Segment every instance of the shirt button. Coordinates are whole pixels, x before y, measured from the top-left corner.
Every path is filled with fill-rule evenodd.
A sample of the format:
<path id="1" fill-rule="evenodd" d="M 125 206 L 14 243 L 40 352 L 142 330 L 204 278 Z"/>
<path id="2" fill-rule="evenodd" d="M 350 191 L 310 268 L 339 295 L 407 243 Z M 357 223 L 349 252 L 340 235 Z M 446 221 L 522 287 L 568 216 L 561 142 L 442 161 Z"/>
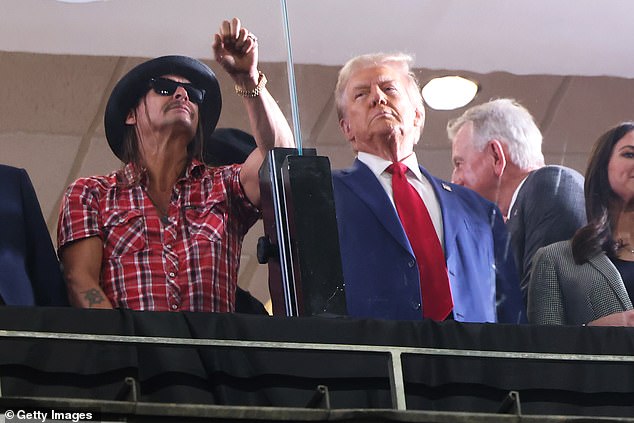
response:
<path id="1" fill-rule="evenodd" d="M 413 304 L 413 309 L 415 310 L 419 310 L 421 309 L 421 305 L 420 303 L 417 303 Z"/>
<path id="2" fill-rule="evenodd" d="M 166 244 L 166 249 L 171 250 L 172 248 L 172 247 L 169 243 L 167 246 Z"/>
<path id="3" fill-rule="evenodd" d="M 174 278 L 175 277 L 175 273 L 173 272 L 169 272 L 168 276 L 171 278 Z"/>
<path id="4" fill-rule="evenodd" d="M 408 262 L 408 266 L 411 268 L 413 268 L 415 264 L 415 262 L 416 261 L 412 260 Z"/>
<path id="5" fill-rule="evenodd" d="M 171 305 L 172 310 L 174 310 L 178 309 L 178 305 L 174 304 Z"/>

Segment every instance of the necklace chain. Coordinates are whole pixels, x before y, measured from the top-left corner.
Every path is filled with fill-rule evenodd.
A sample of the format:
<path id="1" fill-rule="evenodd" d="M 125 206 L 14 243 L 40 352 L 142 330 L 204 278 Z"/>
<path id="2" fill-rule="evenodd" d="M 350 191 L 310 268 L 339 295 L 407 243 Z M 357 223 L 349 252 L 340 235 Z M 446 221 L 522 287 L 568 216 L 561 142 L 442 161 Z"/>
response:
<path id="1" fill-rule="evenodd" d="M 160 219 L 163 224 L 167 224 L 169 221 L 169 216 L 168 212 L 169 208 L 169 204 L 167 209 L 164 209 L 157 204 L 152 197 L 149 192 L 150 191 L 146 191 L 146 193 L 158 214 Z"/>

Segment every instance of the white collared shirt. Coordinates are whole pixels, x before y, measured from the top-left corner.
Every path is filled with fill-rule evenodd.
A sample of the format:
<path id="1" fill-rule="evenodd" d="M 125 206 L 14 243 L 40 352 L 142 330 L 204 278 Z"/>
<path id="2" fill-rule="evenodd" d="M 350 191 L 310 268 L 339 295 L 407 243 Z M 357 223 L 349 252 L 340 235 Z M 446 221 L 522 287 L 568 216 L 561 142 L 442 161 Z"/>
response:
<path id="1" fill-rule="evenodd" d="M 514 204 L 517 198 L 518 194 L 522 187 L 524 183 L 530 174 L 530 172 L 520 183 L 514 192 L 514 193 L 511 199 L 507 213 L 506 218 L 507 222 L 511 217 L 511 215 Z"/>
<path id="2" fill-rule="evenodd" d="M 407 179 L 414 187 L 421 197 L 428 211 L 437 235 L 444 250 L 444 244 L 442 214 L 438 200 L 431 184 L 420 170 L 415 153 L 414 152 L 401 162 L 407 166 L 409 171 L 406 174 Z M 392 163 L 392 162 L 369 153 L 359 152 L 357 157 L 363 163 L 370 168 L 385 190 L 394 207 L 394 203 L 392 185 L 392 175 L 386 170 Z"/>

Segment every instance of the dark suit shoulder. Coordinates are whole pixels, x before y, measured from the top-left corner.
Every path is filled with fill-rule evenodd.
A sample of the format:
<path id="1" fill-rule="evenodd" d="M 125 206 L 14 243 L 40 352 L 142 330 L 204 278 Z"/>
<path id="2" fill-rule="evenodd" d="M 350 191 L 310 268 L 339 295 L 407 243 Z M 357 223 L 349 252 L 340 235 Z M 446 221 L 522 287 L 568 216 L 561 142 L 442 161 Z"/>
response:
<path id="1" fill-rule="evenodd" d="M 31 181 L 25 169 L 4 165 L 0 165 L 0 180 L 1 178 L 0 189 L 4 197 L 11 196 L 19 196 L 23 190 L 33 190 Z"/>
<path id="2" fill-rule="evenodd" d="M 519 194 L 525 194 L 529 192 L 535 193 L 542 195 L 545 193 L 551 193 L 555 194 L 559 192 L 572 191 L 583 193 L 584 178 L 580 173 L 573 169 L 567 167 L 556 165 L 548 165 L 534 171 L 529 175 L 521 189 Z"/>
<path id="3" fill-rule="evenodd" d="M 536 222 L 540 222 L 547 216 L 551 215 L 555 222 L 564 222 L 571 227 L 572 233 L 565 233 L 564 239 L 569 238 L 575 230 L 586 222 L 585 211 L 584 178 L 579 172 L 563 166 L 550 165 L 541 168 L 531 173 L 526 180 L 519 191 L 512 215 L 522 214 L 525 222 L 531 219 L 537 219 Z"/>
<path id="4" fill-rule="evenodd" d="M 371 171 L 364 163 L 357 159 L 356 158 L 350 167 L 341 169 L 335 169 L 331 171 L 332 178 L 340 178 L 354 173 L 360 171 Z"/>
<path id="5" fill-rule="evenodd" d="M 350 173 L 350 169 L 348 168 L 346 169 L 341 169 L 333 170 L 331 171 L 331 175 L 333 179 L 338 179 L 345 175 L 349 174 Z"/>
<path id="6" fill-rule="evenodd" d="M 17 172 L 24 169 L 4 164 L 0 164 L 0 171 L 3 172 Z"/>
<path id="7" fill-rule="evenodd" d="M 534 171 L 533 174 L 545 176 L 546 175 L 557 175 L 562 174 L 560 175 L 578 178 L 583 178 L 583 175 L 576 170 L 569 167 L 564 166 L 560 165 L 546 165 Z"/>
<path id="8" fill-rule="evenodd" d="M 0 165 L 0 172 L 3 176 L 4 177 L 8 175 L 10 175 L 14 177 L 22 174 L 26 174 L 26 172 L 23 168 L 19 168 L 7 165 L 1 164 Z"/>
<path id="9" fill-rule="evenodd" d="M 363 187 L 367 181 L 376 181 L 377 185 L 379 185 L 378 181 L 371 169 L 356 158 L 351 167 L 340 169 L 331 170 L 332 179 L 335 185 L 344 185 L 356 188 L 359 188 L 359 183 Z"/>

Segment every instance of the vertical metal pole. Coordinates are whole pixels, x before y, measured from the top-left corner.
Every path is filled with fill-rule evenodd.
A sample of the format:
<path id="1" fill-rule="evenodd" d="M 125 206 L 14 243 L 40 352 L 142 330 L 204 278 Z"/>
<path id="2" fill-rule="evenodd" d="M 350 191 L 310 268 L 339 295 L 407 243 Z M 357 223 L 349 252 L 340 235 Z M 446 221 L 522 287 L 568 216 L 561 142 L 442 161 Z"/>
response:
<path id="1" fill-rule="evenodd" d="M 294 71 L 290 31 L 288 16 L 287 4 L 286 0 L 281 0 L 284 27 L 287 49 L 287 68 L 288 80 L 291 104 L 291 108 L 295 141 L 296 141 L 296 147 L 298 151 L 298 155 L 302 155 L 302 141 L 299 117 L 299 113 L 297 99 L 296 85 Z"/>
<path id="2" fill-rule="evenodd" d="M 391 351 L 389 363 L 390 365 L 390 384 L 393 407 L 398 410 L 407 410 L 406 402 L 404 382 L 401 358 L 401 353 L 397 351 Z"/>
<path id="3" fill-rule="evenodd" d="M 278 250 L 282 288 L 284 295 L 285 310 L 287 316 L 298 316 L 295 281 L 293 270 L 293 258 L 290 249 L 290 233 L 287 221 L 287 208 L 284 196 L 284 183 L 280 184 L 279 173 L 274 157 L 274 153 L 272 150 L 269 154 L 269 173 L 271 176 L 275 226 L 276 231 L 279 251 Z"/>

